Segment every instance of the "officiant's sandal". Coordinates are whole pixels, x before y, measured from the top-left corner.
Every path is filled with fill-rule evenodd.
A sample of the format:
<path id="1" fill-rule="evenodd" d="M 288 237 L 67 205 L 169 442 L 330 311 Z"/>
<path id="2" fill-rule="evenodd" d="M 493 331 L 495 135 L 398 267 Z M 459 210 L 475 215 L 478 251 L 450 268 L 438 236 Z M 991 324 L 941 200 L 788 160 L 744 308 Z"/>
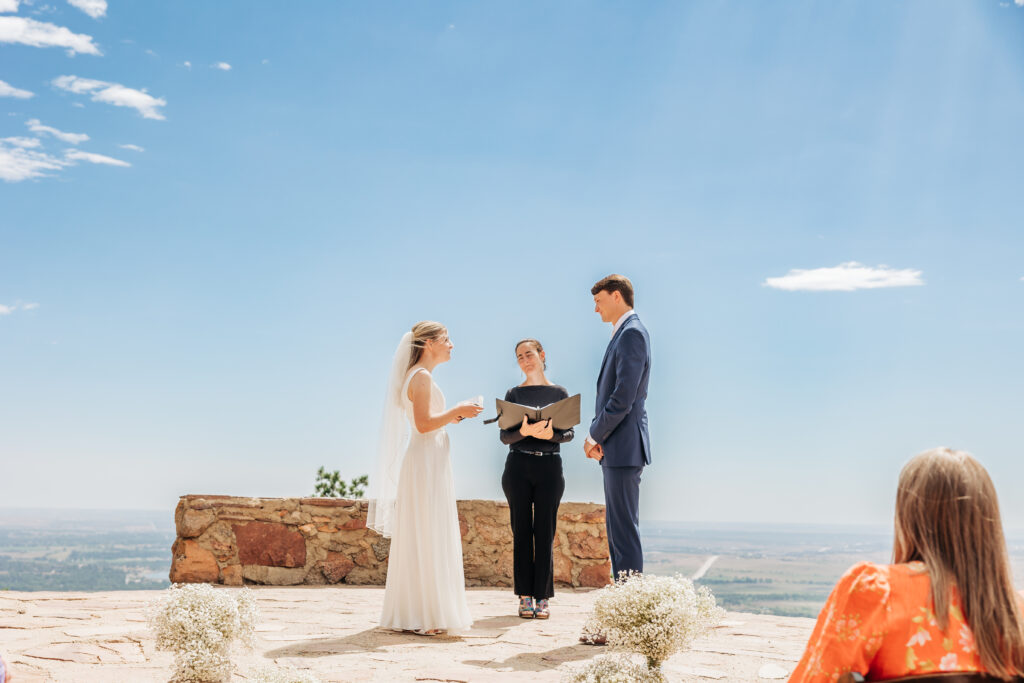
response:
<path id="1" fill-rule="evenodd" d="M 535 611 L 532 597 L 521 597 L 519 602 L 518 615 L 522 618 L 535 618 Z"/>
<path id="2" fill-rule="evenodd" d="M 547 619 L 550 615 L 548 599 L 538 599 L 534 609 L 534 616 L 538 619 Z"/>

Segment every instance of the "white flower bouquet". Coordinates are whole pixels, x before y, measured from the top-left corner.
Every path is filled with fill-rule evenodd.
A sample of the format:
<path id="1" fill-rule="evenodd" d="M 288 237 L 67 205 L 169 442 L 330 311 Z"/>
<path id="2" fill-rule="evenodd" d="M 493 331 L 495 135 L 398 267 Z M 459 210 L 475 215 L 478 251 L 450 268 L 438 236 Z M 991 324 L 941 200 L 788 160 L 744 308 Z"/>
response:
<path id="1" fill-rule="evenodd" d="M 173 585 L 150 607 L 149 624 L 155 636 L 157 648 L 172 651 L 175 659 L 174 681 L 184 683 L 218 683 L 229 680 L 233 670 L 230 655 L 231 645 L 236 642 L 252 646 L 258 613 L 252 593 L 248 588 L 237 591 L 214 588 L 206 584 Z"/>
<path id="2" fill-rule="evenodd" d="M 304 671 L 288 666 L 281 666 L 265 665 L 252 672 L 252 677 L 253 683 L 321 683 L 320 679 L 313 673 Z"/>
<path id="3" fill-rule="evenodd" d="M 568 683 L 663 683 L 665 679 L 659 670 L 651 669 L 644 664 L 634 661 L 628 657 L 619 655 L 609 655 L 597 657 L 581 669 L 574 671 L 564 679 Z"/>
<path id="4" fill-rule="evenodd" d="M 667 577 L 644 574 L 624 574 L 613 584 L 600 590 L 584 630 L 587 634 L 602 634 L 614 650 L 642 655 L 647 661 L 646 678 L 639 678 L 633 670 L 637 665 L 626 657 L 605 657 L 592 663 L 570 680 L 591 683 L 609 683 L 621 680 L 664 680 L 659 668 L 665 660 L 689 646 L 695 639 L 720 622 L 724 613 L 707 587 L 695 588 L 691 580 L 678 576 Z M 616 677 L 614 666 L 621 668 L 623 677 Z"/>

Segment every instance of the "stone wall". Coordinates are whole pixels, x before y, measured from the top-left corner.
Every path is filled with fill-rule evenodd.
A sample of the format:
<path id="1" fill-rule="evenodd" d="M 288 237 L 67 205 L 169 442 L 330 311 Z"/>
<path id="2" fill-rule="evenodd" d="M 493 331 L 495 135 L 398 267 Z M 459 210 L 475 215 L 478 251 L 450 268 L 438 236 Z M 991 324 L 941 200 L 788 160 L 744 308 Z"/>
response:
<path id="1" fill-rule="evenodd" d="M 367 501 L 323 498 L 255 498 L 189 495 L 181 497 L 175 512 L 177 538 L 173 546 L 170 579 L 173 583 L 205 582 L 239 586 L 245 583 L 276 585 L 337 584 L 383 585 L 386 577 L 389 541 L 365 526 Z M 603 506 L 591 503 L 563 503 L 560 507 L 554 550 L 555 582 L 562 585 L 597 587 L 610 583 L 610 565 Z M 467 586 L 512 586 L 512 543 L 508 504 L 502 501 L 466 500 L 457 502 Z"/>

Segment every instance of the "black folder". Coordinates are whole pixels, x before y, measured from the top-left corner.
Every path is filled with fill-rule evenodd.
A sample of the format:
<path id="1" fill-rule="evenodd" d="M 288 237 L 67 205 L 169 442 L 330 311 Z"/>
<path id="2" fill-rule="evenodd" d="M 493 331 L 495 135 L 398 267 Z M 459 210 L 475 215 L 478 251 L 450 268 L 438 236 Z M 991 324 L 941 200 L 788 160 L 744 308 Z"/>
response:
<path id="1" fill-rule="evenodd" d="M 559 401 L 542 407 L 528 406 L 502 400 L 496 399 L 497 416 L 484 421 L 485 425 L 498 421 L 500 428 L 506 430 L 521 426 L 524 416 L 532 423 L 551 419 L 553 429 L 564 430 L 569 429 L 580 423 L 580 393 Z"/>

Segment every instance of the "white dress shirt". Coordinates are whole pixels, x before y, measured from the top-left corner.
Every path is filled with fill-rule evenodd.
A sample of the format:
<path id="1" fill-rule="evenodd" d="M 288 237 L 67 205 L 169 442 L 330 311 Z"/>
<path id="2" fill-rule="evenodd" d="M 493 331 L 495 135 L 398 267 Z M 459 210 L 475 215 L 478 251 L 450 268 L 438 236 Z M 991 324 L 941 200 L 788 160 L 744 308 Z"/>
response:
<path id="1" fill-rule="evenodd" d="M 611 336 L 614 337 L 621 327 L 628 319 L 637 315 L 633 309 L 631 309 L 625 313 L 614 323 Z M 593 438 L 588 432 L 585 441 L 588 447 L 592 447 L 597 445 L 596 441 Z"/>

